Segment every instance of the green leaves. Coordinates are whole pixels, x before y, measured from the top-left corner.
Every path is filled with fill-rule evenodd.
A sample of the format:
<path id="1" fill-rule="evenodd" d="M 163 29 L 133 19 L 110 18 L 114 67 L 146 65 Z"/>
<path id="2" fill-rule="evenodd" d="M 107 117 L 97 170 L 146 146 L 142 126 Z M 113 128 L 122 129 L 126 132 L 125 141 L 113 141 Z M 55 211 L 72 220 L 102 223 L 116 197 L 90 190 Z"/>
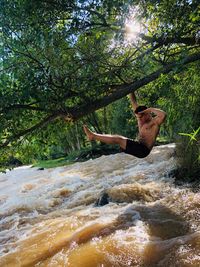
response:
<path id="1" fill-rule="evenodd" d="M 198 141 L 197 137 L 199 132 L 200 132 L 200 126 L 197 130 L 193 130 L 193 132 L 191 133 L 179 133 L 179 135 L 185 136 L 189 137 L 190 141 L 190 143 L 193 143 L 194 141 L 197 142 L 198 142 Z"/>

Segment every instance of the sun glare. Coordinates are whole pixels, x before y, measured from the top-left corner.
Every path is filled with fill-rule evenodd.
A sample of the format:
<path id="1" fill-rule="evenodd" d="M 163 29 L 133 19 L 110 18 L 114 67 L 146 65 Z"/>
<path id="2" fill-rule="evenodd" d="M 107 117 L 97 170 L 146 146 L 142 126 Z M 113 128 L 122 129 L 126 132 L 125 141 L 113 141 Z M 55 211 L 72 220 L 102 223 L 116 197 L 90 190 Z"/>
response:
<path id="1" fill-rule="evenodd" d="M 138 21 L 133 18 L 132 18 L 128 20 L 127 20 L 125 24 L 125 35 L 126 39 L 128 42 L 132 41 L 136 41 L 138 36 L 141 31 L 141 25 Z"/>

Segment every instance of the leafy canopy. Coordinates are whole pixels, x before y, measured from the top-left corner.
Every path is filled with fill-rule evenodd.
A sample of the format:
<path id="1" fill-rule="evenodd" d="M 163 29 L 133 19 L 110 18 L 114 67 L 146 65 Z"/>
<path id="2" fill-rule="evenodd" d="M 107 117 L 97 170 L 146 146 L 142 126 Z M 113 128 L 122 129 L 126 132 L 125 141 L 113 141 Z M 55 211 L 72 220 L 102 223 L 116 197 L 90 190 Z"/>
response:
<path id="1" fill-rule="evenodd" d="M 125 1 L 92 0 L 88 1 L 77 0 L 64 1 L 52 0 L 54 1 L 2 0 L 0 4 L 0 23 L 1 27 L 0 40 L 0 51 L 1 55 L 0 66 L 0 132 L 1 148 L 11 145 L 29 134 L 35 135 L 37 130 L 60 118 L 66 121 L 74 121 L 125 96 L 129 93 L 159 78 L 161 74 L 166 74 L 173 70 L 180 71 L 184 70 L 184 65 L 200 59 L 199 43 L 200 35 L 198 28 L 199 24 L 199 1 L 180 0 L 176 1 L 171 0 Z M 127 41 L 126 36 L 126 21 L 132 18 L 141 22 L 142 32 L 138 33 L 137 38 Z"/>

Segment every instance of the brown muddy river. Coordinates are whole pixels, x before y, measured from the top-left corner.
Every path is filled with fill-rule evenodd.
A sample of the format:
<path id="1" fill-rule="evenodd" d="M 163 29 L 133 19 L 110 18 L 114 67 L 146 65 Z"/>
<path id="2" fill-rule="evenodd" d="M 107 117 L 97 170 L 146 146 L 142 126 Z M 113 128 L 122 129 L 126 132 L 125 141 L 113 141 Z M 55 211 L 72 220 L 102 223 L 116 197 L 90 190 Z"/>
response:
<path id="1" fill-rule="evenodd" d="M 165 146 L 155 147 L 150 155 L 145 159 L 137 159 L 123 153 L 102 157 L 82 163 L 76 163 L 70 166 L 41 170 L 27 166 L 21 167 L 0 175 L 0 267 L 20 266 L 57 267 L 123 267 L 131 266 L 144 267 L 200 267 L 200 193 L 195 193 L 188 188 L 175 187 L 173 178 L 166 175 L 175 167 L 174 152 L 174 145 L 170 144 Z M 109 204 L 102 206 L 96 206 L 95 202 L 107 194 Z"/>

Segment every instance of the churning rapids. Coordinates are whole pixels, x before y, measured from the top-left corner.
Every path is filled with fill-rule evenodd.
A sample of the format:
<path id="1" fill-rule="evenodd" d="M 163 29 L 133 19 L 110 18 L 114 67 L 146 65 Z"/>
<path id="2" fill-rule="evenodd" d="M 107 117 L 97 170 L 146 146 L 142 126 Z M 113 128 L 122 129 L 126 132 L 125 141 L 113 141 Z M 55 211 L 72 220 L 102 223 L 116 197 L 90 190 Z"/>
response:
<path id="1" fill-rule="evenodd" d="M 156 267 L 179 267 L 200 266 L 200 193 L 195 193 L 188 188 L 175 187 L 173 178 L 167 174 L 175 167 L 174 152 L 174 144 L 155 147 L 150 155 L 145 159 L 137 159 L 123 153 L 101 157 L 97 159 L 58 168 L 41 170 L 29 166 L 17 168 L 5 174 L 0 174 L 0 225 L 1 229 L 0 236 L 0 267 L 16 266 L 87 267 L 125 267 L 129 266 Z M 109 203 L 103 206 L 95 205 L 103 193 L 109 197 Z"/>

